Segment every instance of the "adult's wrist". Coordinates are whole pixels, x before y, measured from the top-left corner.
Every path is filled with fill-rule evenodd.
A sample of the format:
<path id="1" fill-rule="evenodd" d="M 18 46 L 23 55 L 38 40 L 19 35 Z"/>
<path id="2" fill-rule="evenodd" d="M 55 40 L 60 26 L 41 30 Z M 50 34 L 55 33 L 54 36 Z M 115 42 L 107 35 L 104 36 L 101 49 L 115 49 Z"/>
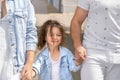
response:
<path id="1" fill-rule="evenodd" d="M 75 47 L 73 48 L 77 49 L 81 47 L 82 45 L 83 44 L 79 43 L 73 46 Z"/>

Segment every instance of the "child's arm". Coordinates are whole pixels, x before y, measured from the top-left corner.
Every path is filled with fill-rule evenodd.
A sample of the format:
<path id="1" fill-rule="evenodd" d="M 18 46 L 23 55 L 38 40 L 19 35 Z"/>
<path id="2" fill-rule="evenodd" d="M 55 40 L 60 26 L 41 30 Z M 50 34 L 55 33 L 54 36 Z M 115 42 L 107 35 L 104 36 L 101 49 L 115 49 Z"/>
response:
<path id="1" fill-rule="evenodd" d="M 39 55 L 33 65 L 32 73 L 32 77 L 34 77 L 39 74 L 40 74 L 40 70 L 41 66 L 43 63 L 43 59 L 41 55 Z"/>
<path id="2" fill-rule="evenodd" d="M 77 61 L 76 62 L 75 58 L 71 52 L 72 51 L 68 51 L 68 58 L 69 70 L 75 72 L 79 70 L 80 70 L 81 66 L 80 64 L 82 63 Z"/>
<path id="3" fill-rule="evenodd" d="M 78 65 L 82 64 L 83 60 L 83 58 L 82 60 L 80 57 L 76 59 L 75 57 L 75 62 L 76 66 L 80 66 Z"/>

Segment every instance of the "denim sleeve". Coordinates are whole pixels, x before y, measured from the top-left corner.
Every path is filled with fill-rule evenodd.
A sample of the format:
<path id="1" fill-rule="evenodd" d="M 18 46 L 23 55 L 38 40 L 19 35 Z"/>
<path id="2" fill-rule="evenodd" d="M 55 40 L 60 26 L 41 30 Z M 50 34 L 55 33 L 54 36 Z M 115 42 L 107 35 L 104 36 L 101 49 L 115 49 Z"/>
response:
<path id="1" fill-rule="evenodd" d="M 27 25 L 26 32 L 26 42 L 27 46 L 26 44 L 27 50 L 35 50 L 36 49 L 37 37 L 37 30 L 35 26 L 35 23 L 36 21 L 34 8 L 31 2 L 31 0 L 26 0 L 28 1 L 27 5 L 28 15 L 27 19 L 27 23 L 26 27 Z"/>
<path id="2" fill-rule="evenodd" d="M 72 53 L 70 52 L 72 51 L 68 51 L 68 60 L 69 66 L 69 70 L 74 72 L 78 71 L 81 67 L 81 65 L 76 66 L 75 61 L 75 59 Z"/>
<path id="3" fill-rule="evenodd" d="M 33 65 L 33 68 L 36 74 L 40 74 L 40 70 L 41 66 L 43 63 L 43 58 L 40 56 L 39 55 Z"/>

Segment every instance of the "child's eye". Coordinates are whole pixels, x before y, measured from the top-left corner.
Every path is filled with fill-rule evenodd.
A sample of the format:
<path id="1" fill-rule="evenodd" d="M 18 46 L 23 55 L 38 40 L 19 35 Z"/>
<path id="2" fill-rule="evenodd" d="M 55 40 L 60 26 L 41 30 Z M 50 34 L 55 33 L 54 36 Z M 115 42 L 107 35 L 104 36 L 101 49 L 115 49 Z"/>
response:
<path id="1" fill-rule="evenodd" d="M 57 34 L 57 36 L 63 36 L 61 34 Z"/>
<path id="2" fill-rule="evenodd" d="M 49 33 L 49 34 L 47 35 L 52 36 L 54 35 Z"/>

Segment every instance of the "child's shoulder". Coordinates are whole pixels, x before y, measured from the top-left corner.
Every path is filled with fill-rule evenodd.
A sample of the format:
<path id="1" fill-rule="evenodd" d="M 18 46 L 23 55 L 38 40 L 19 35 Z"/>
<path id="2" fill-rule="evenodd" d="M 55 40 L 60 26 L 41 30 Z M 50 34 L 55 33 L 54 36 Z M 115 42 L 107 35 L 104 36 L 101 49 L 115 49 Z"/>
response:
<path id="1" fill-rule="evenodd" d="M 71 53 L 71 51 L 67 48 L 62 46 L 61 45 L 60 50 L 67 53 Z"/>
<path id="2" fill-rule="evenodd" d="M 45 48 L 43 49 L 39 52 L 40 57 L 41 56 L 47 55 L 48 51 L 49 53 L 48 48 Z"/>
<path id="3" fill-rule="evenodd" d="M 67 47 L 61 46 L 59 47 L 63 50 L 70 51 Z"/>

